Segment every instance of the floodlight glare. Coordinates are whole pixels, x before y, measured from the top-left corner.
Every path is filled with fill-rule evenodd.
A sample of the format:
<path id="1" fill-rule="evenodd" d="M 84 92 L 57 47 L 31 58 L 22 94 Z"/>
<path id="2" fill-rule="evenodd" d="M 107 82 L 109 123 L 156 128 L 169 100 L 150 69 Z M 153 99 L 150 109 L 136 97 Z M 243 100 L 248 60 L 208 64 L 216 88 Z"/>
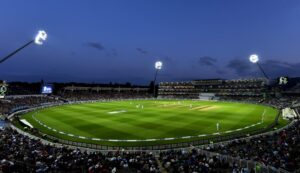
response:
<path id="1" fill-rule="evenodd" d="M 27 47 L 33 43 L 37 44 L 38 45 L 42 45 L 43 43 L 47 38 L 47 33 L 43 30 L 39 30 L 37 34 L 34 39 L 33 39 L 26 43 L 22 46 L 9 54 L 3 58 L 1 59 L 0 60 L 0 64 L 7 60 L 17 53 L 18 52 Z"/>
<path id="2" fill-rule="evenodd" d="M 252 54 L 252 56 L 251 54 L 249 58 L 250 62 L 255 63 L 256 63 L 260 60 L 259 59 L 258 55 L 254 54 Z"/>
<path id="3" fill-rule="evenodd" d="M 43 43 L 47 38 L 47 34 L 44 30 L 40 30 L 36 36 L 34 40 L 35 44 L 40 45 L 44 44 Z"/>
<path id="4" fill-rule="evenodd" d="M 258 55 L 254 54 L 252 54 L 252 56 L 251 54 L 249 58 L 250 62 L 251 62 L 257 65 L 258 67 L 261 71 L 265 77 L 266 79 L 270 79 L 269 78 L 259 63 L 258 64 L 259 59 Z"/>
<path id="5" fill-rule="evenodd" d="M 157 77 L 158 71 L 162 69 L 163 63 L 160 61 L 156 61 L 155 64 L 155 68 L 156 70 L 153 83 L 153 96 L 156 97 L 155 91 L 156 91 L 155 85 Z"/>
<path id="6" fill-rule="evenodd" d="M 161 61 L 157 61 L 155 64 L 155 68 L 158 70 L 162 69 L 163 64 L 162 63 Z"/>

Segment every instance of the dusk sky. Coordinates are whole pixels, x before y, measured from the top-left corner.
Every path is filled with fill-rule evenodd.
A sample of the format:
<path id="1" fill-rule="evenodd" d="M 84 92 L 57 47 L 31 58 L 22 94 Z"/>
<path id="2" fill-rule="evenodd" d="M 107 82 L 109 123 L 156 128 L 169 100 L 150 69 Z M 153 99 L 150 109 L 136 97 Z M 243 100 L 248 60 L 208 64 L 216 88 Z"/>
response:
<path id="1" fill-rule="evenodd" d="M 80 82 L 131 82 L 137 84 L 147 84 L 153 79 L 155 71 L 154 66 L 155 61 L 160 60 L 164 63 L 163 69 L 159 72 L 158 81 L 176 81 L 214 78 L 233 79 L 263 76 L 255 64 L 251 64 L 248 59 L 249 55 L 255 53 L 260 56 L 260 63 L 270 77 L 285 76 L 300 76 L 300 1 L 296 0 L 157 0 L 77 0 L 43 0 L 39 1 L 27 0 L 2 0 L 0 7 L 0 59 L 32 39 L 39 29 L 45 29 L 48 34 L 48 39 L 43 46 L 31 45 L 0 65 L 0 80 L 15 81 L 38 81 L 42 79 L 47 82 L 67 82 L 71 81 Z"/>

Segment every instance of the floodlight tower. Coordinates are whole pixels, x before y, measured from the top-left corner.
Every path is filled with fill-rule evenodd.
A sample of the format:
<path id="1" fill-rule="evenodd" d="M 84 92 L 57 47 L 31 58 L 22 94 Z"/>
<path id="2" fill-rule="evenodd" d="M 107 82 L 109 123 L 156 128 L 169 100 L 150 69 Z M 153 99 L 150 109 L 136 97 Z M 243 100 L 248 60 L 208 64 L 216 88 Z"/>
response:
<path id="1" fill-rule="evenodd" d="M 266 79 L 270 79 L 269 78 L 263 69 L 258 62 L 259 60 L 259 59 L 258 55 L 254 54 L 252 54 L 252 56 L 251 54 L 249 58 L 250 62 L 251 62 L 255 64 L 257 64 L 258 67 L 261 71 Z"/>
<path id="2" fill-rule="evenodd" d="M 37 44 L 38 45 L 42 45 L 43 43 L 47 38 L 47 33 L 43 30 L 39 30 L 37 34 L 33 40 L 31 40 L 22 46 L 6 56 L 0 60 L 0 64 L 2 63 L 13 56 L 15 54 L 28 46 L 33 43 Z"/>
<path id="3" fill-rule="evenodd" d="M 154 78 L 153 87 L 153 95 L 155 98 L 155 85 L 157 77 L 158 71 L 162 69 L 163 63 L 161 61 L 157 61 L 156 63 L 155 61 L 155 68 L 156 70 Z"/>

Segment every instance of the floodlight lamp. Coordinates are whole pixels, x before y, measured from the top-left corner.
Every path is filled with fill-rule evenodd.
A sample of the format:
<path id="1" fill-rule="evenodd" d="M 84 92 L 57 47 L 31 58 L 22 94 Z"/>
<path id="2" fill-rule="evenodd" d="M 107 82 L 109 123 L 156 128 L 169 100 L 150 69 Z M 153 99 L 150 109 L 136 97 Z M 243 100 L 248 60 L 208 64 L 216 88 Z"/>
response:
<path id="1" fill-rule="evenodd" d="M 162 69 L 163 64 L 162 63 L 161 61 L 157 61 L 155 64 L 155 68 L 158 70 Z"/>
<path id="2" fill-rule="evenodd" d="M 251 54 L 249 58 L 250 62 L 255 63 L 256 63 L 260 60 L 259 59 L 258 55 L 254 54 L 252 54 L 252 56 Z"/>
<path id="3" fill-rule="evenodd" d="M 44 44 L 43 43 L 47 38 L 47 34 L 44 30 L 40 30 L 36 36 L 34 40 L 35 44 L 40 45 Z"/>

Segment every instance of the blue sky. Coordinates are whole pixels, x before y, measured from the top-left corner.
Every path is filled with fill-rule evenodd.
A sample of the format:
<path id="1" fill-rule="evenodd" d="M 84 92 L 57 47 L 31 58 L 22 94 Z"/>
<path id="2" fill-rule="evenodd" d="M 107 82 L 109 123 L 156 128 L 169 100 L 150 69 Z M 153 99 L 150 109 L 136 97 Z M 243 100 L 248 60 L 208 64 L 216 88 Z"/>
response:
<path id="1" fill-rule="evenodd" d="M 160 71 L 158 81 L 171 81 L 214 78 L 235 78 L 258 77 L 262 75 L 256 66 L 248 62 L 249 55 L 256 52 L 260 57 L 262 66 L 271 77 L 283 76 L 300 76 L 300 33 L 300 1 L 272 0 L 205 0 L 201 1 L 193 0 L 186 1 L 178 0 L 111 0 L 107 1 L 85 0 L 72 1 L 46 0 L 37 1 L 29 0 L 2 0 L 0 7 L 0 57 L 3 57 L 32 38 L 39 29 L 45 29 L 48 33 L 48 40 L 43 46 L 31 45 L 17 54 L 11 59 L 0 65 L 0 79 L 9 80 L 36 81 L 42 79 L 49 82 L 56 81 L 99 82 L 130 82 L 140 84 L 147 84 L 154 77 L 154 61 L 159 60 L 164 61 L 164 68 Z"/>

